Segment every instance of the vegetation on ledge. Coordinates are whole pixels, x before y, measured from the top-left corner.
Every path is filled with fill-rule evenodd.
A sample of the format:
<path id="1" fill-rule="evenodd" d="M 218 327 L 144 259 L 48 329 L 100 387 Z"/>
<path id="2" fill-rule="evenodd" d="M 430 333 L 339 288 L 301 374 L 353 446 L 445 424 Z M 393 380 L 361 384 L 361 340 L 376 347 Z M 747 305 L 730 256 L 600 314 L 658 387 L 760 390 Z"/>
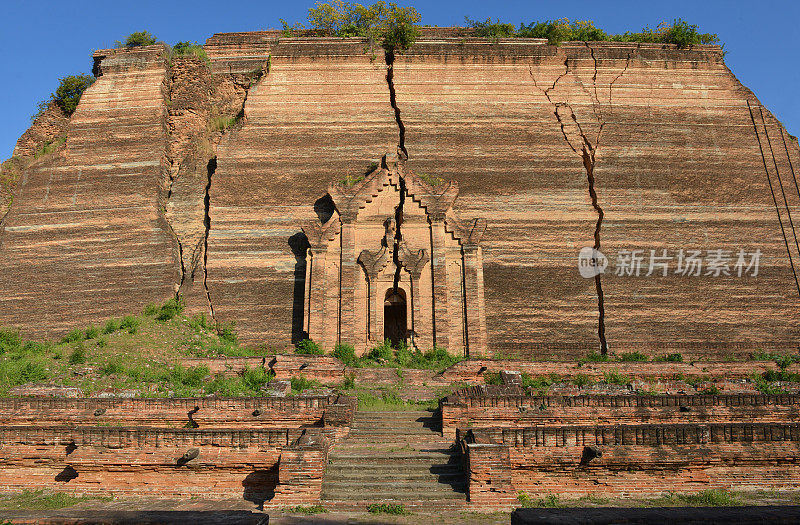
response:
<path id="1" fill-rule="evenodd" d="M 132 48 L 153 45 L 157 43 L 156 37 L 147 31 L 140 31 L 132 33 L 126 37 L 124 41 L 115 41 L 115 47 L 120 48 L 126 48 L 130 49 Z"/>
<path id="2" fill-rule="evenodd" d="M 402 51 L 411 47 L 418 35 L 418 24 L 422 16 L 414 7 L 400 7 L 392 2 L 379 1 L 369 6 L 341 0 L 334 0 L 332 2 L 318 3 L 308 11 L 308 26 L 299 22 L 291 25 L 281 18 L 284 32 L 287 36 L 319 36 L 356 37 L 366 38 L 370 43 L 376 43 L 387 50 Z"/>
<path id="3" fill-rule="evenodd" d="M 673 44 L 680 48 L 703 44 L 714 44 L 719 42 L 718 35 L 709 33 L 700 33 L 697 25 L 690 24 L 679 18 L 670 23 L 663 22 L 654 29 L 646 27 L 639 32 L 626 32 L 622 34 L 610 34 L 595 26 L 592 21 L 571 21 L 567 18 L 522 24 L 517 28 L 512 24 L 503 23 L 489 18 L 484 21 L 472 20 L 465 16 L 466 24 L 475 31 L 475 36 L 493 39 L 504 38 L 546 38 L 550 44 L 556 45 L 565 41 L 611 41 Z"/>
<path id="4" fill-rule="evenodd" d="M 309 9 L 307 25 L 300 22 L 290 24 L 281 18 L 284 34 L 288 36 L 326 36 L 367 38 L 371 43 L 378 43 L 386 49 L 401 52 L 411 47 L 419 34 L 420 13 L 414 7 L 399 7 L 395 4 L 379 1 L 368 6 L 341 0 L 319 3 Z M 717 34 L 700 32 L 698 26 L 678 18 L 669 23 L 664 21 L 654 28 L 646 27 L 640 31 L 617 34 L 608 33 L 590 21 L 572 21 L 568 18 L 522 23 L 517 26 L 488 18 L 482 21 L 465 18 L 466 27 L 472 30 L 474 36 L 491 39 L 508 38 L 546 38 L 550 44 L 556 45 L 565 41 L 612 41 L 672 44 L 680 48 L 703 44 L 714 44 L 720 42 Z"/>

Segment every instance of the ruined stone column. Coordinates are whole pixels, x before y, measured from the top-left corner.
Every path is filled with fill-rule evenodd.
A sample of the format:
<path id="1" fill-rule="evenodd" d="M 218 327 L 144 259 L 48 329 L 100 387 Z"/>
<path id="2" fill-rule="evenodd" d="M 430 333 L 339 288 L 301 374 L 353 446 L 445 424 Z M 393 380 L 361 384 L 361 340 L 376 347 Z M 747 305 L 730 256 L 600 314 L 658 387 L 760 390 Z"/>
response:
<path id="1" fill-rule="evenodd" d="M 341 272 L 340 295 L 340 332 L 339 343 L 355 344 L 355 293 L 356 281 L 359 277 L 360 268 L 357 263 L 355 249 L 355 229 L 353 224 L 355 217 L 348 216 L 341 215 L 342 226 L 341 231 Z"/>
<path id="2" fill-rule="evenodd" d="M 448 300 L 445 244 L 445 228 L 443 218 L 437 218 L 431 217 L 431 260 L 433 291 L 433 330 L 434 344 L 439 347 L 448 348 L 449 344 Z"/>
<path id="3" fill-rule="evenodd" d="M 311 264 L 307 264 L 307 273 L 309 281 L 307 282 L 308 294 L 308 330 L 309 338 L 319 343 L 323 341 L 326 331 L 325 298 L 326 281 L 325 270 L 326 254 L 325 249 L 310 249 L 308 254 L 311 254 Z"/>
<path id="4" fill-rule="evenodd" d="M 482 258 L 481 247 L 475 244 L 466 244 L 462 245 L 464 264 L 464 281 L 466 309 L 467 339 L 466 346 L 469 357 L 484 356 L 486 352 L 486 329 Z"/>

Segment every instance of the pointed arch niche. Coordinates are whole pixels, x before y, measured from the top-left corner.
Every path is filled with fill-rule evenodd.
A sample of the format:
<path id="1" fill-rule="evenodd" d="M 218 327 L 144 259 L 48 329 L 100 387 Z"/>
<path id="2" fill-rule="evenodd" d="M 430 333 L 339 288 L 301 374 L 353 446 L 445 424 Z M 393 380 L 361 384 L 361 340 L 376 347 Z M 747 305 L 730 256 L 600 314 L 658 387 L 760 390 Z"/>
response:
<path id="1" fill-rule="evenodd" d="M 388 332 L 425 352 L 435 345 L 456 353 L 474 356 L 485 355 L 486 333 L 482 257 L 480 241 L 487 224 L 484 219 L 460 220 L 451 209 L 459 189 L 455 181 L 430 183 L 413 173 L 396 154 L 386 154 L 381 165 L 355 185 L 331 184 L 327 190 L 336 210 L 327 220 L 308 221 L 302 226 L 310 245 L 306 267 L 304 323 L 310 338 L 330 349 L 339 342 L 353 344 L 360 353 L 380 343 Z M 393 333 L 404 314 L 397 309 L 405 307 L 405 337 Z M 384 305 L 390 296 L 394 302 L 390 309 Z"/>

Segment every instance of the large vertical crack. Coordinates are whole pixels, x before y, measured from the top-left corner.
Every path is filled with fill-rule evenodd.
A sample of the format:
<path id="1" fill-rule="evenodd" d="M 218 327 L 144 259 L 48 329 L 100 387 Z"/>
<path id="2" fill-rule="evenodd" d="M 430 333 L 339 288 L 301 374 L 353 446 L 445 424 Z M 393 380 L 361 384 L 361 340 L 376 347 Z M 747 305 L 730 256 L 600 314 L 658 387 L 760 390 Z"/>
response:
<path id="1" fill-rule="evenodd" d="M 592 91 L 587 90 L 578 78 L 578 82 L 591 101 L 593 114 L 598 126 L 597 134 L 594 141 L 590 140 L 568 100 L 554 100 L 553 94 L 560 80 L 571 73 L 570 69 L 569 56 L 564 59 L 564 70 L 547 89 L 540 88 L 536 81 L 532 65 L 529 71 L 535 87 L 541 91 L 553 108 L 553 113 L 560 128 L 564 140 L 571 150 L 580 156 L 585 170 L 590 200 L 597 217 L 593 234 L 593 248 L 599 252 L 601 248 L 601 234 L 604 212 L 599 203 L 595 185 L 594 171 L 596 163 L 596 152 L 599 145 L 605 122 L 597 84 L 598 64 L 592 47 L 585 43 L 594 65 L 592 79 Z M 607 354 L 608 348 L 605 327 L 605 308 L 601 274 L 594 276 L 598 308 L 598 332 L 601 354 Z M 609 86 L 609 107 L 611 103 L 611 88 L 627 69 L 630 61 L 629 53 L 624 70 L 612 80 Z"/>
<path id="2" fill-rule="evenodd" d="M 582 152 L 583 162 L 587 175 L 588 189 L 592 205 L 598 215 L 595 227 L 593 248 L 599 252 L 601 248 L 601 241 L 600 236 L 604 215 L 604 211 L 599 205 L 596 191 L 594 186 L 595 182 L 594 175 L 595 157 L 595 153 L 593 149 L 589 149 L 589 145 L 585 144 Z M 602 287 L 601 273 L 594 276 L 598 303 L 598 335 L 601 346 L 601 354 L 606 354 L 608 349 L 605 331 L 605 320 L 604 295 Z"/>
<path id="3" fill-rule="evenodd" d="M 405 195 L 406 191 L 404 177 L 399 177 L 399 202 L 395 210 L 395 224 L 396 226 L 393 250 L 393 262 L 396 268 L 393 283 L 393 293 L 397 293 L 399 283 L 401 276 L 402 264 L 400 260 L 400 244 L 402 241 L 401 227 L 403 222 L 403 211 L 405 200 Z"/>
<path id="4" fill-rule="evenodd" d="M 203 284 L 208 303 L 209 309 L 212 319 L 216 319 L 210 291 L 208 285 L 208 241 L 211 227 L 210 206 L 210 193 L 213 176 L 216 170 L 217 164 L 217 157 L 215 156 L 209 160 L 207 167 L 207 183 L 205 187 L 204 204 L 204 221 L 205 231 L 204 235 L 203 264 Z"/>
<path id="5" fill-rule="evenodd" d="M 406 159 L 408 158 L 408 153 L 405 146 L 405 127 L 402 120 L 400 110 L 397 104 L 394 82 L 394 72 L 393 68 L 395 59 L 395 54 L 393 49 L 389 49 L 385 51 L 385 61 L 387 68 L 386 78 L 390 96 L 390 102 L 395 114 L 395 118 L 399 131 L 399 136 L 398 147 Z"/>

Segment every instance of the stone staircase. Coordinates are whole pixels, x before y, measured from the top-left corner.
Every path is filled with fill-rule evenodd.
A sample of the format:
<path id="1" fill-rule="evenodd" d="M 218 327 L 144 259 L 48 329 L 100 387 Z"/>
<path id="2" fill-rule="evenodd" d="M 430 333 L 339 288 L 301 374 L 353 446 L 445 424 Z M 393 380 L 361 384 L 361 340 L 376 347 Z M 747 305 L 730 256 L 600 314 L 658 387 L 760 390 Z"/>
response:
<path id="1" fill-rule="evenodd" d="M 401 503 L 407 508 L 460 508 L 466 505 L 466 478 L 462 468 L 460 453 L 450 449 L 452 442 L 441 436 L 439 422 L 434 419 L 431 412 L 409 411 L 385 412 L 357 411 L 349 436 L 335 445 L 330 453 L 322 490 L 323 505 L 330 508 L 362 508 L 372 503 Z"/>

